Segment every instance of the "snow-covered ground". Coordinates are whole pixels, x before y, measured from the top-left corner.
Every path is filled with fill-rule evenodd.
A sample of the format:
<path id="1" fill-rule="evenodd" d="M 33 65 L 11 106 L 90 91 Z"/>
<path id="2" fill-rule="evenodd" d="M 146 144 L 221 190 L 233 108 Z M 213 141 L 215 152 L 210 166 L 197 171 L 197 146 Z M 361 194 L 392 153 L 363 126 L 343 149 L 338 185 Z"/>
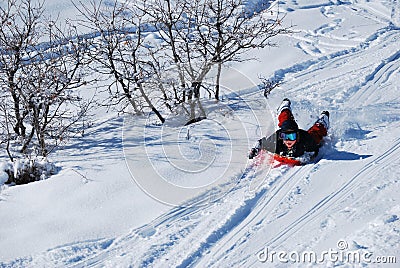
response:
<path id="1" fill-rule="evenodd" d="M 164 127 L 154 124 L 153 118 L 126 118 L 103 115 L 83 138 L 77 139 L 51 158 L 63 169 L 49 179 L 21 186 L 1 186 L 0 199 L 0 267 L 251 267 L 278 267 L 315 265 L 337 267 L 398 267 L 400 260 L 400 186 L 400 4 L 399 0 L 383 1 L 360 1 L 298 0 L 281 2 L 280 8 L 288 13 L 285 22 L 296 25 L 294 34 L 277 39 L 279 47 L 256 51 L 261 61 L 240 63 L 226 69 L 223 83 L 225 96 L 219 104 L 210 102 L 207 106 L 210 112 L 208 119 L 187 128 L 179 128 L 172 117 Z M 246 159 L 247 151 L 258 138 L 271 133 L 276 125 L 276 109 L 283 97 L 291 98 L 293 111 L 301 128 L 308 128 L 322 110 L 330 110 L 331 124 L 322 159 L 316 163 L 298 167 L 281 166 L 273 168 L 265 162 L 259 163 Z M 282 86 L 265 99 L 257 87 L 259 76 L 283 79 Z M 397 264 L 382 264 L 392 261 L 397 258 Z"/>

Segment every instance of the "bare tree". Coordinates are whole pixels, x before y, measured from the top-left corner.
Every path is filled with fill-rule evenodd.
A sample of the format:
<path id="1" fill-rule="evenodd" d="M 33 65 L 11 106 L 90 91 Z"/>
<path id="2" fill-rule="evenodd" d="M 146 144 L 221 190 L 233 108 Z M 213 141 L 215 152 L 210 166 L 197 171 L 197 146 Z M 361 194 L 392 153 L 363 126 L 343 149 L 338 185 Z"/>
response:
<path id="1" fill-rule="evenodd" d="M 258 78 L 261 80 L 261 84 L 258 86 L 261 91 L 262 89 L 264 97 L 268 99 L 268 97 L 272 91 L 273 90 L 278 87 L 281 86 L 281 81 L 269 79 L 261 76 Z"/>
<path id="2" fill-rule="evenodd" d="M 209 8 L 209 19 L 214 18 L 215 23 L 208 24 L 210 31 L 214 33 L 214 38 L 210 38 L 210 43 L 204 43 L 204 50 L 210 51 L 212 56 L 210 62 L 218 65 L 216 89 L 214 98 L 219 99 L 219 78 L 221 74 L 221 65 L 231 61 L 243 61 L 243 54 L 251 50 L 256 49 L 263 48 L 267 46 L 277 46 L 271 39 L 276 36 L 291 33 L 291 27 L 284 27 L 282 24 L 285 15 L 280 13 L 278 6 L 272 6 L 268 3 L 261 3 L 256 6 L 245 7 L 243 1 L 239 0 L 207 0 L 207 4 Z"/>
<path id="3" fill-rule="evenodd" d="M 7 112 L 8 124 L 12 124 L 12 128 L 16 134 L 22 139 L 26 138 L 26 128 L 24 121 L 29 112 L 21 103 L 21 90 L 23 83 L 19 76 L 20 71 L 26 63 L 26 55 L 31 49 L 33 44 L 38 42 L 39 38 L 37 32 L 40 25 L 40 19 L 43 13 L 43 4 L 39 3 L 34 6 L 30 0 L 24 0 L 20 1 L 14 0 L 9 0 L 4 7 L 0 7 L 1 18 L 0 39 L 0 45 L 1 49 L 0 56 L 0 78 L 2 92 L 1 93 L 2 100 L 7 102 L 10 101 L 13 105 L 6 110 L 13 110 L 13 113 Z M 12 100 L 8 100 L 9 96 Z"/>
<path id="4" fill-rule="evenodd" d="M 218 101 L 220 93 L 220 79 L 223 65 L 229 62 L 244 60 L 243 55 L 250 50 L 275 45 L 271 41 L 272 37 L 290 32 L 290 28 L 283 27 L 281 23 L 284 16 L 269 6 L 258 8 L 251 7 L 240 0 L 202 0 L 198 1 L 180 0 L 147 0 L 121 3 L 117 1 L 109 2 L 105 5 L 102 1 L 93 0 L 90 4 L 77 7 L 82 16 L 80 23 L 92 31 L 94 36 L 90 56 L 94 63 L 93 69 L 111 79 L 112 83 L 108 84 L 108 90 L 111 96 L 111 104 L 123 104 L 122 110 L 130 104 L 135 113 L 140 113 L 147 107 L 156 114 L 162 123 L 165 120 L 155 104 L 160 100 L 171 112 L 176 105 L 181 105 L 189 117 L 187 124 L 193 123 L 206 118 L 206 112 L 201 101 L 201 89 L 205 88 Z M 215 89 L 208 88 L 204 81 L 214 67 L 216 68 Z M 161 40 L 149 42 L 146 37 L 152 34 Z"/>
<path id="5" fill-rule="evenodd" d="M 188 123 L 195 122 L 205 117 L 205 112 L 200 101 L 200 92 L 205 78 L 210 72 L 212 68 L 217 67 L 216 84 L 214 98 L 218 100 L 220 92 L 219 85 L 222 67 L 227 62 L 243 60 L 243 55 L 250 50 L 275 45 L 271 42 L 271 38 L 281 34 L 290 33 L 290 27 L 283 27 L 281 22 L 284 16 L 277 11 L 273 11 L 271 6 L 265 6 L 258 8 L 246 6 L 242 0 L 202 0 L 198 1 L 180 0 L 175 1 L 167 0 L 146 0 L 136 6 L 151 18 L 151 24 L 155 26 L 164 42 L 170 48 L 167 53 L 176 66 L 181 88 L 186 92 L 187 99 L 190 104 L 190 119 Z M 199 107 L 200 115 L 195 116 L 195 107 Z"/>
<path id="6" fill-rule="evenodd" d="M 76 127 L 87 114 L 91 104 L 90 100 L 85 100 L 80 96 L 79 89 L 89 84 L 88 74 L 85 68 L 88 61 L 85 57 L 86 50 L 87 50 L 85 42 L 72 27 L 69 30 L 57 28 L 55 24 L 49 23 L 47 27 L 47 34 L 50 38 L 48 44 L 51 46 L 43 51 L 39 48 L 34 53 L 30 53 L 29 64 L 25 65 L 21 70 L 21 75 L 24 79 L 24 86 L 21 90 L 21 100 L 24 106 L 28 108 L 29 114 L 26 121 L 31 127 L 31 134 L 22 148 L 21 151 L 25 153 L 29 146 L 33 136 L 36 135 L 35 146 L 38 154 L 45 157 L 56 148 L 59 144 L 64 142 L 72 135 L 79 131 Z"/>
<path id="7" fill-rule="evenodd" d="M 12 162 L 15 157 L 34 155 L 45 157 L 69 137 L 74 134 L 79 122 L 86 115 L 91 103 L 83 100 L 80 96 L 79 89 L 88 83 L 84 70 L 86 49 L 84 39 L 80 38 L 73 27 L 66 27 L 62 29 L 54 22 L 44 21 L 43 16 L 43 4 L 33 5 L 33 0 L 24 0 L 20 2 L 9 0 L 6 7 L 0 9 L 1 17 L 0 42 L 1 46 L 0 57 L 1 112 L 2 144 L 6 144 L 6 150 Z"/>
<path id="8" fill-rule="evenodd" d="M 131 105 L 135 113 L 140 114 L 144 106 L 140 104 L 139 98 L 143 99 L 146 106 L 150 108 L 157 116 L 162 123 L 166 121 L 154 104 L 152 99 L 146 90 L 147 79 L 154 68 L 146 59 L 145 50 L 143 46 L 144 38 L 143 32 L 147 26 L 143 22 L 144 13 L 130 9 L 128 3 L 121 3 L 117 1 L 107 5 L 103 5 L 102 1 L 98 2 L 92 1 L 89 6 L 81 4 L 82 9 L 80 9 L 83 19 L 79 22 L 100 36 L 92 40 L 92 48 L 89 55 L 93 61 L 93 69 L 102 74 L 113 78 L 113 82 L 108 85 L 108 90 L 115 101 L 114 103 L 119 103 L 123 100 L 127 100 Z M 123 90 L 121 95 L 119 91 L 120 87 Z"/>

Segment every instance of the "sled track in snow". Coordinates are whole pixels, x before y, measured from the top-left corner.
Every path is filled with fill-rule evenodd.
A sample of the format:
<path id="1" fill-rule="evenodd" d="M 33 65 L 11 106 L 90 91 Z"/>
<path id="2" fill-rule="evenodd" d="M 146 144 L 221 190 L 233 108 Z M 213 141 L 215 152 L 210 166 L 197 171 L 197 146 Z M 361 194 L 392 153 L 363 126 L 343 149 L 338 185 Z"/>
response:
<path id="1" fill-rule="evenodd" d="M 268 241 L 259 251 L 263 250 L 265 247 L 272 248 L 277 248 L 283 242 L 287 240 L 290 236 L 299 231 L 308 223 L 320 216 L 324 214 L 329 214 L 331 208 L 346 198 L 362 183 L 367 183 L 371 180 L 359 182 L 359 179 L 367 177 L 367 174 L 371 178 L 382 169 L 391 164 L 393 160 L 397 159 L 400 149 L 400 139 L 398 139 L 394 146 L 370 162 L 361 169 L 344 184 L 338 189 L 334 191 L 321 200 L 316 204 L 311 209 L 287 226 L 279 233 Z M 256 264 L 256 259 L 253 263 L 251 264 Z"/>
<path id="2" fill-rule="evenodd" d="M 97 267 L 120 256 L 135 254 L 129 258 L 136 261 L 140 258 L 140 267 L 145 267 L 153 265 L 160 259 L 166 258 L 173 247 L 185 242 L 185 239 L 190 239 L 191 233 L 196 231 L 203 222 L 208 218 L 201 214 L 205 211 L 213 211 L 220 200 L 205 205 L 183 206 L 175 208 L 163 215 L 157 218 L 150 223 L 133 230 L 127 235 L 115 239 L 105 248 L 77 262 L 71 263 L 68 267 Z M 205 240 L 199 248 L 192 250 L 190 254 L 194 258 L 219 240 L 223 235 L 228 233 L 244 218 L 249 214 L 257 203 L 258 199 L 263 196 L 263 189 L 252 198 L 246 199 L 240 206 L 236 208 L 235 212 L 227 218 L 220 218 L 226 222 L 221 227 L 211 230 L 211 234 Z M 228 190 L 224 196 L 228 196 L 238 190 L 246 188 L 256 174 L 252 172 L 255 166 L 250 165 L 235 179 L 230 182 L 223 185 L 216 191 L 223 191 Z M 179 224 L 181 234 L 175 235 L 173 227 L 170 231 L 168 226 L 173 226 Z M 137 243 L 146 243 L 147 240 L 152 242 L 143 247 L 141 251 L 136 249 Z M 163 239 L 166 237 L 175 237 L 175 239 Z M 205 194 L 197 198 L 202 200 Z M 185 262 L 190 263 L 192 259 L 190 258 Z M 147 248 L 144 252 L 143 248 Z"/>
<path id="3" fill-rule="evenodd" d="M 219 262 L 224 260 L 234 248 L 242 244 L 247 240 L 243 238 L 250 236 L 258 231 L 269 219 L 266 215 L 270 215 L 273 211 L 287 196 L 287 194 L 303 180 L 304 176 L 310 173 L 314 165 L 310 164 L 305 166 L 290 168 L 289 172 L 283 174 L 279 176 L 278 181 L 272 184 L 258 201 L 252 212 L 237 225 L 237 228 L 233 229 L 226 238 L 222 238 L 219 244 L 214 248 L 212 253 Z M 207 266 L 218 266 L 218 264 L 212 262 L 207 264 Z M 227 244 L 232 246 L 228 249 L 223 246 Z M 244 258 L 250 258 L 253 256 L 248 256 Z M 203 262 L 200 266 L 204 266 Z"/>
<path id="4" fill-rule="evenodd" d="M 254 207 L 258 204 L 260 199 L 265 195 L 266 189 L 264 189 L 256 194 L 253 198 L 245 200 L 243 205 L 236 210 L 233 215 L 230 216 L 222 226 L 212 231 L 212 233 L 202 242 L 200 246 L 192 251 L 186 259 L 184 259 L 178 267 L 180 268 L 189 267 L 193 266 L 201 257 L 203 253 L 208 251 L 211 248 L 226 235 L 231 233 L 240 223 L 250 215 Z"/>
<path id="5" fill-rule="evenodd" d="M 191 235 L 202 229 L 200 225 L 209 222 L 213 228 L 207 232 L 208 234 L 199 241 L 198 246 L 188 249 L 178 267 L 187 267 L 193 266 L 200 260 L 203 253 L 208 251 L 215 247 L 222 239 L 227 238 L 230 242 L 244 228 L 251 226 L 257 221 L 254 228 L 261 227 L 262 221 L 257 218 L 266 211 L 264 210 L 272 211 L 276 205 L 283 201 L 285 194 L 280 198 L 280 193 L 289 191 L 302 179 L 304 174 L 308 173 L 312 166 L 310 165 L 285 170 L 270 182 L 269 180 L 269 185 L 258 190 L 253 196 L 245 198 L 241 204 L 235 208 L 229 216 L 221 216 L 221 225 L 216 225 L 206 216 L 202 215 L 203 212 L 208 210 L 212 211 L 216 209 L 214 202 L 206 206 L 182 207 L 176 208 L 156 219 L 151 223 L 134 230 L 128 235 L 115 239 L 111 245 L 103 250 L 79 262 L 71 264 L 69 267 L 96 267 L 117 257 L 135 252 L 135 245 L 141 243 L 142 239 L 150 239 L 153 241 L 146 251 L 140 253 L 133 258 L 139 257 L 143 258 L 140 262 L 140 267 L 152 266 L 157 266 L 157 261 L 166 258 L 173 253 L 174 246 L 187 243 L 187 240 L 193 239 Z M 227 193 L 227 198 L 235 198 L 228 195 L 238 191 L 245 192 L 257 174 L 252 165 L 243 172 L 238 182 L 240 182 Z M 162 241 L 163 237 L 175 236 L 173 232 L 168 232 L 168 226 L 172 226 L 177 224 L 180 226 L 180 230 L 183 234 L 172 241 Z M 157 239 L 157 232 L 164 232 L 163 236 Z"/>
<path id="6" fill-rule="evenodd" d="M 295 185 L 299 182 L 293 178 L 303 178 L 297 174 L 302 174 L 308 171 L 308 167 L 303 166 L 298 168 L 291 174 L 289 174 L 289 179 L 284 179 L 285 173 L 282 174 L 270 183 L 270 188 L 263 188 L 251 198 L 245 200 L 243 205 L 236 210 L 234 214 L 230 217 L 222 227 L 214 230 L 210 236 L 206 238 L 200 247 L 193 249 L 192 253 L 185 259 L 184 259 L 179 267 L 191 267 L 197 263 L 200 260 L 202 253 L 206 252 L 215 246 L 223 240 L 221 244 L 225 244 L 233 239 L 244 229 L 248 229 L 254 222 L 258 220 L 258 216 L 267 209 L 271 211 L 274 209 L 274 204 L 278 204 L 283 200 L 281 199 L 275 200 L 281 192 L 289 191 Z M 259 227 L 263 220 L 256 222 L 255 226 Z M 213 251 L 218 250 L 219 249 L 213 249 Z"/>

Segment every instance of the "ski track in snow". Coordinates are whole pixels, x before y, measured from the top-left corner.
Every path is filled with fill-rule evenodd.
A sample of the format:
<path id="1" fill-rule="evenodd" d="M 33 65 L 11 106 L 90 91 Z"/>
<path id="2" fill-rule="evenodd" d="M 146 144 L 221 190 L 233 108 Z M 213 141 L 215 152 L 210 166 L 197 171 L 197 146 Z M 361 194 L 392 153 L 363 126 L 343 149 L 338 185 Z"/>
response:
<path id="1" fill-rule="evenodd" d="M 0 267 L 16 266 L 33 267 L 46 263 L 56 267 L 114 267 L 118 266 L 151 267 L 190 267 L 194 266 L 205 267 L 239 266 L 248 267 L 257 266 L 256 250 L 246 251 L 246 243 L 251 241 L 264 242 L 258 244 L 260 252 L 264 247 L 278 248 L 286 243 L 294 235 L 301 232 L 309 224 L 328 218 L 331 213 L 352 194 L 359 198 L 363 195 L 358 189 L 365 185 L 374 184 L 379 178 L 377 174 L 395 163 L 400 153 L 400 139 L 397 139 L 380 155 L 358 160 L 358 170 L 326 195 L 321 195 L 314 205 L 288 223 L 270 232 L 265 230 L 266 226 L 272 225 L 291 211 L 291 207 L 279 207 L 288 203 L 292 193 L 311 175 L 321 173 L 323 168 L 336 165 L 335 161 L 323 159 L 315 165 L 311 164 L 299 167 L 280 167 L 270 171 L 266 168 L 250 166 L 231 180 L 231 184 L 223 185 L 214 191 L 223 191 L 230 189 L 222 199 L 203 206 L 184 206 L 175 208 L 151 222 L 121 237 L 74 243 L 51 249 L 41 254 L 16 260 L 6 264 L 0 263 Z M 333 115 L 347 114 L 364 105 L 371 106 L 371 98 L 383 99 L 380 85 L 389 87 L 394 75 L 398 75 L 400 68 L 400 50 L 392 48 L 399 46 L 400 28 L 390 25 L 377 31 L 357 47 L 348 48 L 276 71 L 273 77 L 290 85 L 288 93 L 302 92 L 304 95 L 308 94 L 333 110 Z M 328 17 L 327 8 L 337 4 L 332 1 L 323 4 L 299 6 L 298 1 L 291 1 L 295 9 L 309 9 L 320 8 Z M 342 22 L 338 19 L 335 24 L 324 24 L 312 34 L 326 36 Z M 318 46 L 311 48 L 301 41 L 298 45 L 304 52 L 315 56 L 321 53 Z M 380 62 L 374 61 L 368 65 L 362 66 L 359 57 L 380 57 Z M 255 192 L 249 192 L 253 182 L 263 176 L 267 176 Z M 241 98 L 245 99 L 260 93 L 254 88 L 241 93 Z M 321 96 L 313 89 L 335 84 L 339 86 L 323 92 Z M 338 126 L 334 126 L 332 131 L 345 131 Z M 323 72 L 327 69 L 333 70 L 329 76 Z M 327 159 L 335 151 L 326 151 Z M 365 16 L 373 16 L 367 11 L 363 10 Z M 261 241 L 258 235 L 264 235 Z M 239 258 L 236 252 L 243 254 Z M 354 101 L 359 104 L 354 107 Z M 317 109 L 315 106 L 307 109 Z M 391 111 L 399 108 L 394 107 Z"/>

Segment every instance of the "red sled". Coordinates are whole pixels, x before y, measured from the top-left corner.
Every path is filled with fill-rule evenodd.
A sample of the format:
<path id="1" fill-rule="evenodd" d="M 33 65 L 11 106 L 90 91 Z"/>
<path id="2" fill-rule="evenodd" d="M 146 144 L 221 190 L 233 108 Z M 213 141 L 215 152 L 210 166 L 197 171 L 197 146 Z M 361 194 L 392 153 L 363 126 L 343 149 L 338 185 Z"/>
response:
<path id="1" fill-rule="evenodd" d="M 305 164 L 298 160 L 296 159 L 283 156 L 277 154 L 273 154 L 273 159 L 281 163 L 281 164 L 285 164 L 291 166 L 299 166 Z"/>
<path id="2" fill-rule="evenodd" d="M 274 166 L 272 167 L 277 167 L 283 165 L 294 166 L 298 166 L 307 164 L 298 159 L 283 156 L 273 153 L 272 153 L 262 150 L 260 154 L 259 153 L 255 159 L 255 160 L 254 164 L 258 166 L 259 165 L 264 165 L 268 163 L 268 164 Z"/>

